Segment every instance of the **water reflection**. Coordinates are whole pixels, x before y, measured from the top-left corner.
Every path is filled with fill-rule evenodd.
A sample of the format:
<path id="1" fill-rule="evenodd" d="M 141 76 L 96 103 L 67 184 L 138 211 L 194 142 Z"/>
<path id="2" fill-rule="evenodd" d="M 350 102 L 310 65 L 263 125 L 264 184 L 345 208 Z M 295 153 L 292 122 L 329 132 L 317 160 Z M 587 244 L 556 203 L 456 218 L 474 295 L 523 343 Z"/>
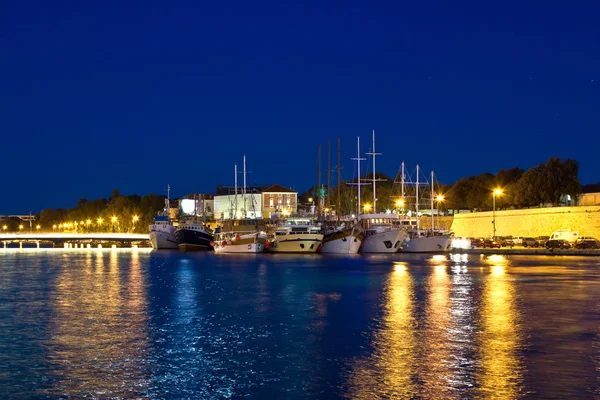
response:
<path id="1" fill-rule="evenodd" d="M 485 398 L 512 399 L 519 397 L 522 386 L 523 377 L 522 376 L 523 370 L 518 353 L 520 346 L 520 332 L 519 323 L 515 301 L 515 287 L 511 276 L 506 274 L 506 267 L 502 265 L 494 265 L 485 279 L 483 289 L 481 308 L 481 330 L 479 337 L 481 367 L 477 379 L 481 396 Z"/>
<path id="2" fill-rule="evenodd" d="M 451 281 L 445 265 L 436 265 L 427 282 L 428 298 L 425 309 L 426 325 L 423 335 L 423 370 L 421 374 L 423 395 L 427 398 L 436 399 L 447 398 L 450 394 L 450 382 L 453 380 L 450 375 L 451 355 L 452 350 L 451 346 L 452 340 L 450 333 L 451 317 L 450 307 Z"/>
<path id="3" fill-rule="evenodd" d="M 53 386 L 46 395 L 54 396 L 69 392 L 72 396 L 110 397 L 125 397 L 138 396 L 145 392 L 148 376 L 142 361 L 148 347 L 146 316 L 147 301 L 144 288 L 145 282 L 137 252 L 131 253 L 131 264 L 127 281 L 120 271 L 117 251 L 111 251 L 108 259 L 109 271 L 105 270 L 105 252 L 95 252 L 93 261 L 91 252 L 84 255 L 72 255 L 64 259 L 56 283 L 54 301 L 52 305 L 53 316 L 51 325 L 52 339 L 49 345 L 49 359 L 53 366 Z M 79 261 L 83 268 L 75 266 Z"/>
<path id="4" fill-rule="evenodd" d="M 386 285 L 382 319 L 374 334 L 373 353 L 370 357 L 357 361 L 353 367 L 349 381 L 349 397 L 360 399 L 391 398 L 409 398 L 415 396 L 417 388 L 413 376 L 414 371 L 417 360 L 416 347 L 417 341 L 415 329 L 416 325 L 415 317 L 414 280 L 404 263 L 396 263 Z"/>

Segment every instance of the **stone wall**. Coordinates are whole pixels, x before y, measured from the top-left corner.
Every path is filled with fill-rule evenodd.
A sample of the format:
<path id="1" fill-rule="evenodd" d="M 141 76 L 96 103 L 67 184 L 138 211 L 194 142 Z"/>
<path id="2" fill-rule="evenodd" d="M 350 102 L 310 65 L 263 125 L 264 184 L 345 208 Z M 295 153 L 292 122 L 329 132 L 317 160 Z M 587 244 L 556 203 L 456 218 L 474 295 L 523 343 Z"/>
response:
<path id="1" fill-rule="evenodd" d="M 561 229 L 571 229 L 579 232 L 580 236 L 592 236 L 600 239 L 600 206 L 576 206 L 572 207 L 562 207 L 531 209 L 510 210 L 496 211 L 496 236 L 522 236 L 526 237 L 549 236 L 555 231 Z M 451 230 L 458 236 L 465 237 L 490 237 L 493 233 L 493 212 L 479 212 L 467 214 L 458 214 L 454 216 Z"/>

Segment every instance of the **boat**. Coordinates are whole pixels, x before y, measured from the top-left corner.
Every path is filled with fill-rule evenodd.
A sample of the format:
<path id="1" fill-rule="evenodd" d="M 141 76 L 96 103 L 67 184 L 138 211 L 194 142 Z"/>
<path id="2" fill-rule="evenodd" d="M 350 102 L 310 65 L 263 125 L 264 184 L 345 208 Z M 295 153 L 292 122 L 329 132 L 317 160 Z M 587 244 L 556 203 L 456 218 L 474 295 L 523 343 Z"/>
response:
<path id="1" fill-rule="evenodd" d="M 434 175 L 432 171 L 431 176 L 431 209 L 432 229 L 422 231 L 419 227 L 418 214 L 419 216 L 419 167 L 417 164 L 417 176 L 415 197 L 416 217 L 414 225 L 411 224 L 412 228 L 408 232 L 408 237 L 400 251 L 407 253 L 430 253 L 449 252 L 452 248 L 452 242 L 454 235 L 450 232 L 435 228 L 434 214 L 433 210 L 434 194 Z"/>
<path id="2" fill-rule="evenodd" d="M 215 228 L 215 237 L 212 243 L 215 253 L 262 253 L 268 245 L 267 241 L 266 226 L 265 221 L 261 218 L 248 218 L 246 215 L 246 208 L 245 203 L 243 210 L 244 218 L 237 218 L 238 211 L 237 196 L 238 192 L 237 181 L 237 163 L 234 167 L 235 195 L 235 203 L 234 207 L 235 211 L 232 210 L 231 214 L 234 218 L 222 221 L 222 226 Z M 244 185 L 242 193 L 244 203 L 246 202 L 246 158 L 244 155 Z M 252 206 L 254 206 L 254 201 L 252 201 Z"/>
<path id="3" fill-rule="evenodd" d="M 401 249 L 408 236 L 407 230 L 402 229 L 400 222 L 400 216 L 393 214 L 377 213 L 379 214 L 362 214 L 358 217 L 362 225 L 363 233 L 363 242 L 361 250 L 362 253 L 396 253 Z"/>
<path id="4" fill-rule="evenodd" d="M 372 181 L 373 191 L 373 214 L 359 214 L 359 218 L 363 231 L 364 236 L 361 251 L 363 253 L 395 253 L 399 251 L 408 235 L 406 231 L 402 229 L 400 222 L 400 218 L 397 214 L 385 213 L 377 213 L 376 210 L 376 183 L 377 181 L 375 172 L 376 168 L 375 160 L 376 156 L 382 153 L 375 153 L 375 131 L 373 131 L 372 142 L 372 152 L 366 154 L 373 156 L 373 177 Z"/>
<path id="5" fill-rule="evenodd" d="M 258 219 L 244 218 L 246 219 L 239 219 L 227 220 L 223 222 L 223 226 L 215 229 L 215 235 L 214 242 L 212 243 L 215 253 L 262 253 L 267 245 L 267 237 L 264 220 Z"/>
<path id="6" fill-rule="evenodd" d="M 214 240 L 213 232 L 205 225 L 203 221 L 194 217 L 186 220 L 180 221 L 175 234 L 179 249 L 183 251 L 193 251 L 212 250 L 212 246 L 211 244 Z"/>
<path id="7" fill-rule="evenodd" d="M 338 226 L 326 226 L 321 253 L 328 254 L 356 254 L 360 249 L 363 237 L 362 230 L 358 224 L 354 223 L 343 223 Z"/>
<path id="8" fill-rule="evenodd" d="M 170 203 L 169 192 L 170 194 L 170 186 L 168 186 L 168 194 L 165 200 L 165 208 L 157 213 L 153 223 L 149 227 L 149 237 L 151 244 L 154 249 L 178 249 L 178 243 L 175 235 L 176 229 L 177 229 L 169 215 Z"/>
<path id="9" fill-rule="evenodd" d="M 321 226 L 313 223 L 310 218 L 286 218 L 274 231 L 269 237 L 269 242 L 268 251 L 278 253 L 314 253 L 320 251 L 322 246 L 324 236 L 322 232 Z"/>

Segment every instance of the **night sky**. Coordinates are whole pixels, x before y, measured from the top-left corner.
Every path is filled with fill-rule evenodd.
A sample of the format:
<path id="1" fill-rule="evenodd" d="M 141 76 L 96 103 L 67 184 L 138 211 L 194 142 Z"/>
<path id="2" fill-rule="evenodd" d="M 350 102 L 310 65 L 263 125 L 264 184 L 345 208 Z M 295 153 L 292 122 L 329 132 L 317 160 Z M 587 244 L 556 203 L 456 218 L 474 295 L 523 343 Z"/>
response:
<path id="1" fill-rule="evenodd" d="M 248 156 L 249 183 L 282 184 L 303 192 L 316 182 L 317 143 L 323 144 L 323 163 L 328 138 L 335 149 L 338 134 L 342 139 L 343 178 L 352 178 L 357 135 L 367 152 L 372 128 L 377 133 L 378 170 L 393 176 L 404 159 L 411 170 L 418 162 L 425 171 L 434 170 L 442 183 L 451 183 L 461 177 L 517 166 L 526 169 L 554 156 L 579 159 L 581 183 L 599 182 L 600 80 L 600 2 L 472 2 L 439 1 L 387 2 L 264 2 L 153 1 L 53 2 L 5 1 L 0 2 L 0 165 L 2 172 L 0 214 L 38 212 L 45 207 L 73 207 L 78 199 L 108 197 L 115 187 L 125 194 L 165 193 L 169 183 L 175 196 L 191 192 L 213 192 L 218 184 L 233 185 L 233 164 Z"/>

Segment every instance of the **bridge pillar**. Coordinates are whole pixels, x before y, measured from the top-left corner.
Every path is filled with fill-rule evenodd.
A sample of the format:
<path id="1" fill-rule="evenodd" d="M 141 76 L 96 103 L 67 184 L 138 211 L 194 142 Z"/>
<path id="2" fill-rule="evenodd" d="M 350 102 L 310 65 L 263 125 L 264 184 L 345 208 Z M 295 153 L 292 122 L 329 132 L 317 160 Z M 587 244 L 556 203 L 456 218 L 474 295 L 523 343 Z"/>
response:
<path id="1" fill-rule="evenodd" d="M 5 241 L 3 241 L 4 247 L 5 249 L 7 246 L 7 242 Z"/>
<path id="2" fill-rule="evenodd" d="M 102 249 L 102 244 L 98 244 L 98 249 Z"/>
<path id="3" fill-rule="evenodd" d="M 69 243 L 65 242 L 63 245 L 65 249 L 68 249 L 69 247 Z"/>
<path id="4" fill-rule="evenodd" d="M 40 247 L 40 243 L 38 240 L 36 243 L 38 250 Z"/>
<path id="5" fill-rule="evenodd" d="M 86 247 L 89 249 L 90 247 L 91 249 L 91 244 L 88 243 Z"/>

